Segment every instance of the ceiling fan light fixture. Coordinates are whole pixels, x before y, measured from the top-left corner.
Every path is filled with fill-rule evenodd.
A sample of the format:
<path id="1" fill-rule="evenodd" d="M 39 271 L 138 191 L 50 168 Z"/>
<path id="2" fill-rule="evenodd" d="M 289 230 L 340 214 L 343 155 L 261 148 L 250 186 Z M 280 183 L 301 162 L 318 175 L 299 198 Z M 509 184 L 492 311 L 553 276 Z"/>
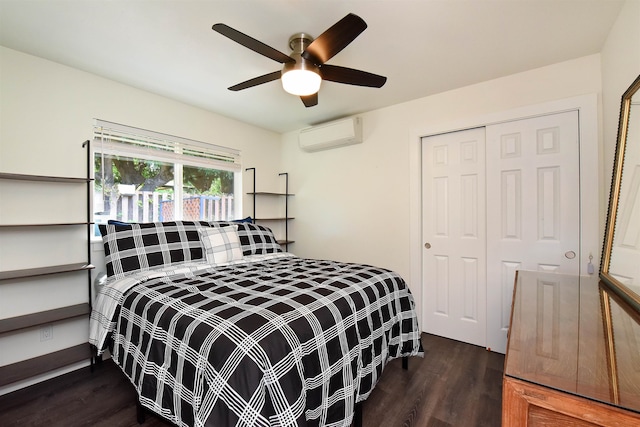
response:
<path id="1" fill-rule="evenodd" d="M 307 46 L 315 39 L 307 33 L 296 33 L 289 38 L 289 46 L 293 52 L 289 56 L 295 61 L 285 63 L 282 72 L 281 80 L 284 90 L 289 93 L 298 96 L 306 96 L 314 94 L 319 91 L 322 79 L 317 65 L 301 56 Z"/>
<path id="2" fill-rule="evenodd" d="M 306 96 L 314 94 L 319 91 L 322 79 L 318 73 L 314 71 L 306 69 L 289 69 L 291 70 L 283 71 L 281 79 L 283 88 L 287 92 L 299 96 Z"/>

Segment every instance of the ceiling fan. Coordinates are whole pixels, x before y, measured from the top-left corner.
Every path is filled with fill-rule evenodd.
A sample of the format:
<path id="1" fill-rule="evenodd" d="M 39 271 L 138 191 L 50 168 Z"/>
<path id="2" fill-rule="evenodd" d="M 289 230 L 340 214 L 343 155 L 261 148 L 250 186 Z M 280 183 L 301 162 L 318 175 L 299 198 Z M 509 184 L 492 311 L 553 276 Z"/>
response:
<path id="1" fill-rule="evenodd" d="M 282 80 L 283 88 L 288 92 L 299 96 L 306 107 L 316 106 L 318 102 L 318 92 L 322 80 L 352 85 L 381 88 L 385 83 L 386 77 L 355 69 L 326 64 L 326 62 L 342 50 L 367 28 L 367 24 L 357 15 L 350 13 L 336 23 L 315 39 L 306 33 L 298 33 L 291 36 L 288 43 L 293 53 L 287 55 L 259 41 L 224 24 L 220 23 L 213 25 L 213 30 L 246 47 L 258 53 L 284 65 L 281 71 L 277 71 L 253 78 L 228 88 L 232 91 L 238 91 L 279 79 Z"/>

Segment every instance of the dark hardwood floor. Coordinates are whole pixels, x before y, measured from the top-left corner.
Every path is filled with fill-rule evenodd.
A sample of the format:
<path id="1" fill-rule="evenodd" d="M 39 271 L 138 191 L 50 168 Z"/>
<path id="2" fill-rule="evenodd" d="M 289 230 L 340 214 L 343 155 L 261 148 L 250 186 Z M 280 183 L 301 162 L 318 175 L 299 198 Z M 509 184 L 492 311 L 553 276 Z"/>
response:
<path id="1" fill-rule="evenodd" d="M 408 371 L 402 370 L 400 359 L 388 364 L 377 386 L 363 406 L 363 427 L 456 427 L 477 426 L 496 427 L 501 425 L 501 396 L 504 356 L 475 346 L 423 333 L 424 358 L 410 358 Z M 104 361 L 91 374 L 87 368 L 0 397 L 0 426 L 107 426 L 111 427 L 138 426 L 136 419 L 135 393 L 129 382 L 111 361 Z M 148 413 L 143 426 L 163 427 L 172 425 Z"/>

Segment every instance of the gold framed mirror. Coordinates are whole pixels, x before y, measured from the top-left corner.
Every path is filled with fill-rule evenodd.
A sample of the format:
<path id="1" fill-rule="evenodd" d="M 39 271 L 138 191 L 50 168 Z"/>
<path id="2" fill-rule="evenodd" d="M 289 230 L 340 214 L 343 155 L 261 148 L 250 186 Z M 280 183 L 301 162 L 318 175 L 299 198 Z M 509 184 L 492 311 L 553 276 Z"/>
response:
<path id="1" fill-rule="evenodd" d="M 640 74 L 622 96 L 617 141 L 604 242 L 600 275 L 602 281 L 638 311 L 640 311 Z"/>

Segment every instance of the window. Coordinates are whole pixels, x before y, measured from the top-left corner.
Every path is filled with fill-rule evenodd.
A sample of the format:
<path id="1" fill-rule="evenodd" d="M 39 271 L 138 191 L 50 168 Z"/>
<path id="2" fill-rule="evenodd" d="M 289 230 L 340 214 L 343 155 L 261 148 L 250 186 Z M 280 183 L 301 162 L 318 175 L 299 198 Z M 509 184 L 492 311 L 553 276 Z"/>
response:
<path id="1" fill-rule="evenodd" d="M 240 151 L 227 148 L 98 120 L 94 128 L 94 220 L 97 224 L 106 222 L 111 219 L 126 222 L 146 222 L 180 220 L 231 220 L 241 213 L 240 182 Z"/>

